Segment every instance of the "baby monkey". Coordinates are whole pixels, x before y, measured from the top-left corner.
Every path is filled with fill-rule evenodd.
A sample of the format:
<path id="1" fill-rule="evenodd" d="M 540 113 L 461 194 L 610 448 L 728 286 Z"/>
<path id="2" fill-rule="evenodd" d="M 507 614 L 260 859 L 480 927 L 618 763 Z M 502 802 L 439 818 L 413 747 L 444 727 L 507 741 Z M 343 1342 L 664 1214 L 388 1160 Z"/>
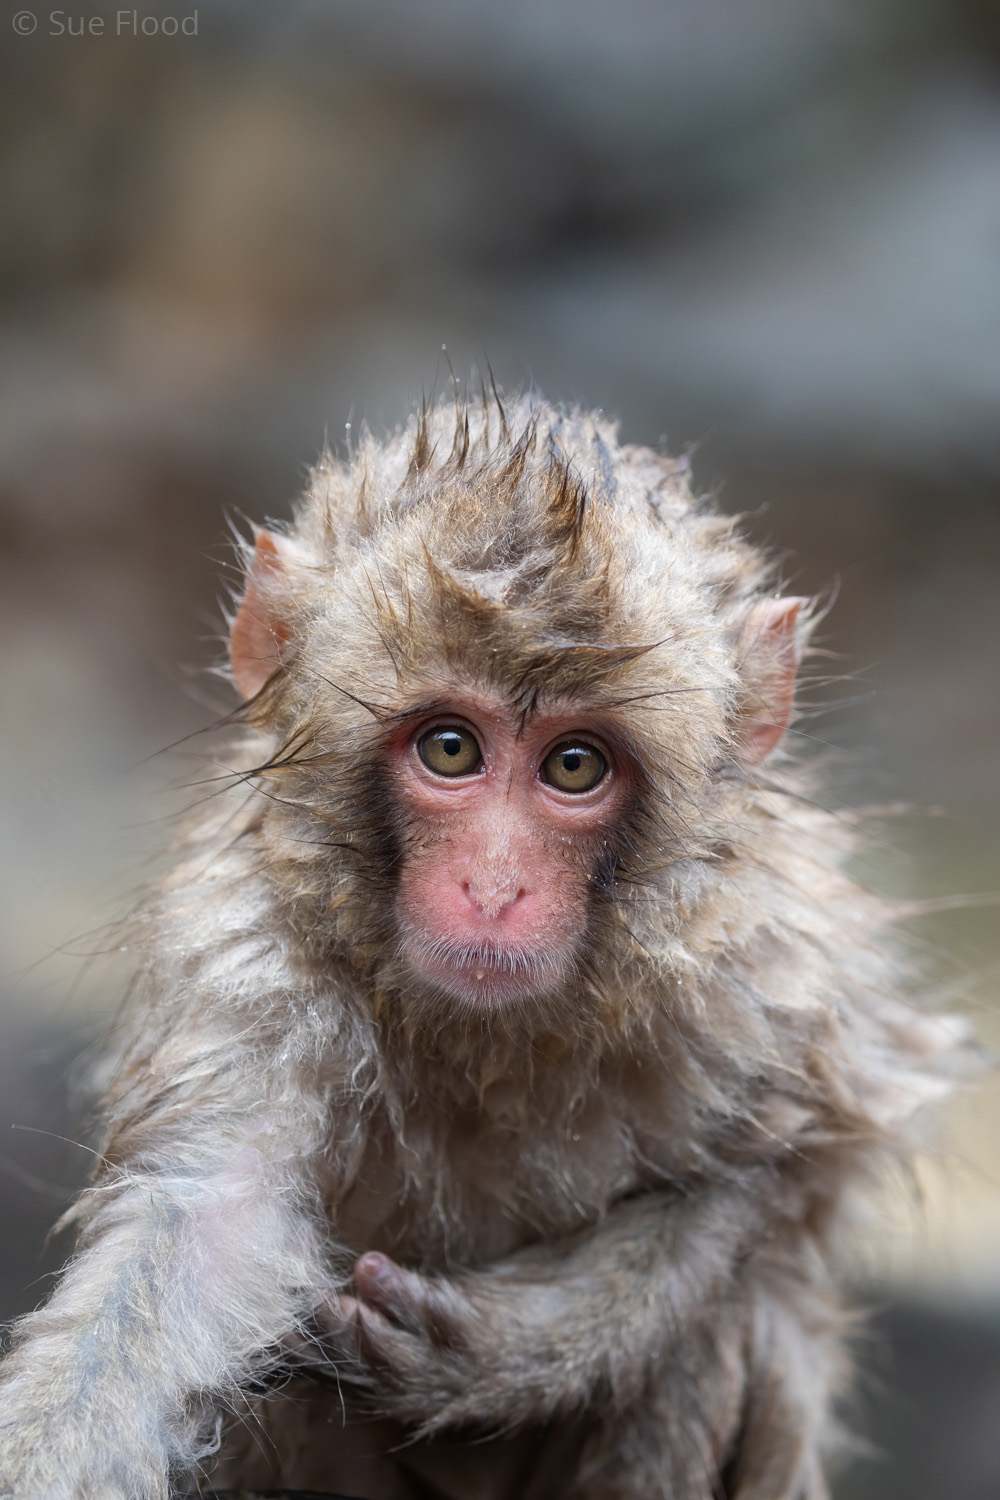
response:
<path id="1" fill-rule="evenodd" d="M 230 637 L 231 678 L 243 701 L 222 757 L 222 790 L 195 810 L 180 863 L 139 908 L 129 942 L 145 955 L 104 1111 L 106 1127 L 96 1178 L 69 1214 L 79 1245 L 49 1303 L 20 1323 L 0 1384 L 0 1495 L 17 1500 L 153 1500 L 213 1488 L 300 1488 L 388 1500 L 821 1500 L 829 1402 L 844 1377 L 835 1265 L 850 1193 L 899 1142 L 905 1120 L 938 1090 L 950 1031 L 903 1000 L 884 935 L 886 911 L 842 873 L 846 827 L 803 796 L 805 774 L 782 747 L 811 616 L 808 601 L 776 595 L 772 564 L 726 519 L 693 500 L 680 467 L 646 449 L 622 446 L 603 416 L 485 397 L 480 407 L 443 404 L 382 445 L 366 435 L 348 463 L 323 458 L 289 528 L 257 531 Z"/>

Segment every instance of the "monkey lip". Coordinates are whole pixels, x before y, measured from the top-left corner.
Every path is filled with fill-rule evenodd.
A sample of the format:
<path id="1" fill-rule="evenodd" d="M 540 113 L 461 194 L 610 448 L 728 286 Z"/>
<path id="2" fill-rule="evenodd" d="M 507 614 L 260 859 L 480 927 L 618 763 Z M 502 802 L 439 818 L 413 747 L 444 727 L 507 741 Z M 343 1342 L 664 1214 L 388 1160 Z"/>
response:
<path id="1" fill-rule="evenodd" d="M 490 943 L 463 944 L 411 931 L 406 937 L 402 947 L 403 956 L 412 969 L 456 997 L 487 1000 L 511 999 L 550 989 L 564 975 L 567 956 L 551 948 L 542 953 L 521 946 Z"/>

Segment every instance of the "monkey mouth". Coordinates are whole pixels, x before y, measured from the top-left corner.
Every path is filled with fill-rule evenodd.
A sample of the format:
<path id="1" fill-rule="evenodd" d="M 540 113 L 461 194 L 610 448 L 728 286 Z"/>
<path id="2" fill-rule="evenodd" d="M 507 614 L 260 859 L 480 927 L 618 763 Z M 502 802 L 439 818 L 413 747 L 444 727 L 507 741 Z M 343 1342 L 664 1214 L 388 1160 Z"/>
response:
<path id="1" fill-rule="evenodd" d="M 565 975 L 569 955 L 552 948 L 542 952 L 514 945 L 485 942 L 462 943 L 412 930 L 405 934 L 399 953 L 409 968 L 455 998 L 492 1003 L 517 999 L 551 990 Z"/>

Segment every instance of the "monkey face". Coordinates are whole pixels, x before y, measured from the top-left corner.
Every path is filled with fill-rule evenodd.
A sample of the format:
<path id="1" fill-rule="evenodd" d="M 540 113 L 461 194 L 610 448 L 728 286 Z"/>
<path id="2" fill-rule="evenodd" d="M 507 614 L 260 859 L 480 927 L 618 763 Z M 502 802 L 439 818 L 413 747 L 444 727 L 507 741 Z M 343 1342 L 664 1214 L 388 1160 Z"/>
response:
<path id="1" fill-rule="evenodd" d="M 390 767 L 404 829 L 404 854 L 396 897 L 404 961 L 412 973 L 458 1000 L 487 1005 L 521 1000 L 557 987 L 569 975 L 586 933 L 593 872 L 619 819 L 627 789 L 623 758 L 615 752 L 611 735 L 575 711 L 538 713 L 527 721 L 500 704 L 457 696 L 395 737 L 389 748 Z"/>

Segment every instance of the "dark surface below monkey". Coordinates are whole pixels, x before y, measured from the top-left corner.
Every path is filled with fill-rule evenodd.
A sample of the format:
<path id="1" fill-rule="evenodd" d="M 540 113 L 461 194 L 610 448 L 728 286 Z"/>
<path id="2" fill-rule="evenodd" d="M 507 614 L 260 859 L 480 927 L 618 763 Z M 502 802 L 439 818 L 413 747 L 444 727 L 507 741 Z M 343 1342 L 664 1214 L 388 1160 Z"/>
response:
<path id="1" fill-rule="evenodd" d="M 480 406 L 440 405 L 383 445 L 366 436 L 348 463 L 323 459 L 288 529 L 257 531 L 229 641 L 232 679 L 242 699 L 216 758 L 217 783 L 189 820 L 176 869 L 137 908 L 128 941 L 144 955 L 103 1109 L 106 1126 L 97 1176 L 71 1212 L 79 1246 L 49 1304 L 22 1321 L 0 1388 L 0 1493 L 16 1500 L 156 1500 L 201 1489 L 337 1492 L 367 1500 L 820 1500 L 832 1402 L 845 1377 L 838 1278 L 853 1196 L 904 1143 L 914 1111 L 943 1091 L 956 1030 L 906 1000 L 885 931 L 893 913 L 842 873 L 855 823 L 820 810 L 785 739 L 812 615 L 808 601 L 778 595 L 770 560 L 688 492 L 683 470 L 650 450 L 623 447 L 603 417 L 484 397 Z"/>

